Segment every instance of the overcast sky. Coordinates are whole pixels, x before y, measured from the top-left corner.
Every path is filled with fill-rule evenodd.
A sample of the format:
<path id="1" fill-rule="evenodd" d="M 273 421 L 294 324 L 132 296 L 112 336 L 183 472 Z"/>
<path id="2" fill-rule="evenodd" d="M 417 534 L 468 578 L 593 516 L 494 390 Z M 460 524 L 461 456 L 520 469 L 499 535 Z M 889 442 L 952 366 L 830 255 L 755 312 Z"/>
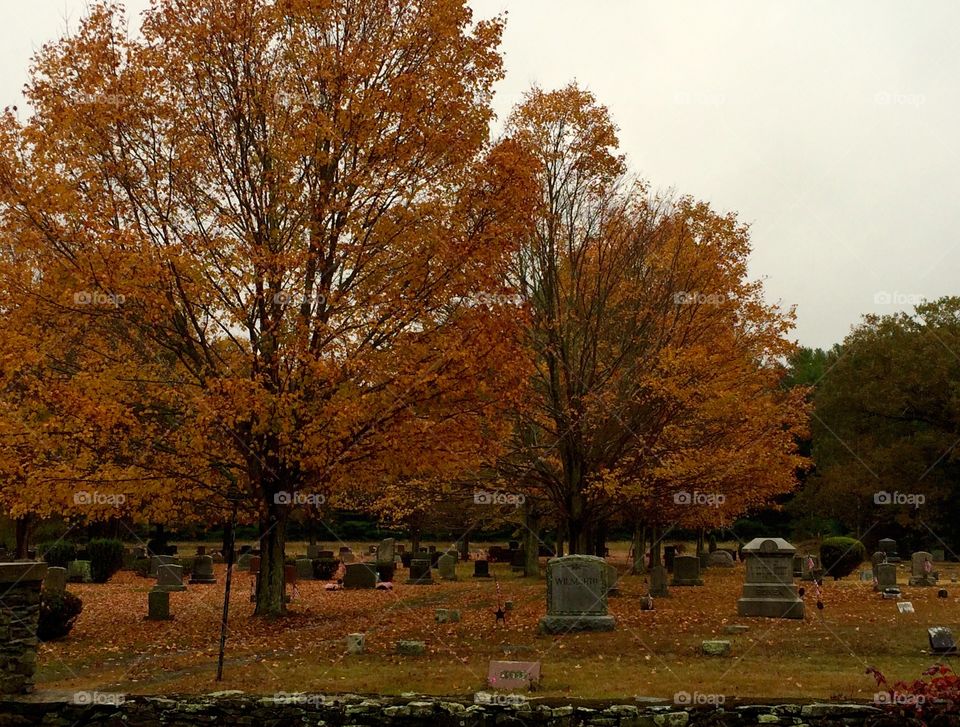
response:
<path id="1" fill-rule="evenodd" d="M 576 79 L 611 109 L 632 168 L 658 188 L 672 188 L 708 201 L 718 209 L 735 211 L 753 227 L 752 275 L 765 279 L 769 301 L 798 306 L 797 339 L 805 345 L 828 346 L 842 338 L 864 313 L 909 309 L 917 298 L 960 293 L 960 35 L 960 4 L 954 0 L 892 1 L 654 0 L 470 0 L 481 18 L 509 11 L 504 47 L 508 77 L 499 87 L 496 108 L 503 117 L 532 83 L 550 90 Z M 20 103 L 29 57 L 44 42 L 60 36 L 68 23 L 73 29 L 87 6 L 86 0 L 0 1 L 0 106 Z M 148 4 L 146 0 L 127 0 L 132 17 Z"/>

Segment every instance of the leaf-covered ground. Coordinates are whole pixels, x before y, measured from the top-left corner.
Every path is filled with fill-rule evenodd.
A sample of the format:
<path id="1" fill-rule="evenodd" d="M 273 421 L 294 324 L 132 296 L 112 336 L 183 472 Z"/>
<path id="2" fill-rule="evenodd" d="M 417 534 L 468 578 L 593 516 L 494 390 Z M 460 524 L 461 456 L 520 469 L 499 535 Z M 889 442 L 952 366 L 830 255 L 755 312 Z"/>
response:
<path id="1" fill-rule="evenodd" d="M 287 618 L 270 621 L 252 617 L 251 576 L 239 572 L 234 582 L 224 681 L 215 682 L 225 566 L 217 566 L 218 585 L 188 587 L 188 591 L 171 594 L 172 622 L 145 622 L 151 580 L 123 571 L 105 585 L 69 585 L 84 600 L 84 610 L 69 638 L 40 646 L 39 689 L 122 691 L 128 693 L 180 693 L 235 689 L 266 694 L 301 691 L 329 692 L 467 694 L 483 689 L 490 659 L 540 660 L 543 668 L 542 694 L 590 698 L 646 696 L 670 697 L 680 692 L 746 697 L 873 698 L 873 679 L 863 672 L 872 665 L 892 679 L 913 679 L 938 659 L 925 654 L 928 626 L 956 626 L 960 617 L 960 586 L 950 583 L 950 564 L 941 569 L 949 598 L 937 599 L 937 589 L 906 587 L 907 571 L 901 566 L 900 578 L 905 600 L 913 601 L 915 614 L 899 614 L 894 602 L 883 600 L 855 577 L 824 583 L 824 610 L 819 611 L 808 592 L 805 620 L 738 619 L 735 608 L 744 574 L 743 568 L 706 570 L 704 587 L 671 588 L 671 597 L 657 600 L 654 612 L 639 610 L 639 597 L 646 589 L 643 577 L 621 576 L 621 595 L 609 601 L 618 626 L 613 633 L 539 636 L 536 623 L 546 610 L 544 580 L 517 578 L 506 565 L 493 565 L 504 599 L 514 602 L 505 626 L 494 623 L 497 598 L 494 580 L 472 579 L 473 563 L 459 564 L 460 581 L 422 587 L 403 585 L 405 571 L 400 570 L 394 591 L 324 591 L 322 582 L 301 582 Z M 706 657 L 698 653 L 701 641 L 714 638 L 731 640 L 732 656 Z M 425 640 L 429 652 L 423 657 L 400 657 L 393 652 L 399 639 Z M 366 654 L 347 657 L 342 638 L 353 631 L 366 633 Z M 436 608 L 459 608 L 461 623 L 437 625 L 433 616 Z M 725 635 L 724 625 L 748 624 L 748 633 Z M 626 558 L 621 554 L 618 568 L 627 571 Z"/>

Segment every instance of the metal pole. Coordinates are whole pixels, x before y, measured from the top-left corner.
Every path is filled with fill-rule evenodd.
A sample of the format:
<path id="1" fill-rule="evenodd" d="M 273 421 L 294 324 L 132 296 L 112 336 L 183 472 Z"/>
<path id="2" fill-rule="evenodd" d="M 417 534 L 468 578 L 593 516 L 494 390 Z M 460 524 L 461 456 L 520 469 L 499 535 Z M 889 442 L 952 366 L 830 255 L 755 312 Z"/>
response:
<path id="1" fill-rule="evenodd" d="M 216 681 L 222 681 L 223 669 L 229 610 L 235 547 L 235 533 L 237 514 L 237 505 L 236 500 L 233 505 L 232 516 L 228 526 L 226 563 L 227 565 L 224 597 L 219 650 Z"/>

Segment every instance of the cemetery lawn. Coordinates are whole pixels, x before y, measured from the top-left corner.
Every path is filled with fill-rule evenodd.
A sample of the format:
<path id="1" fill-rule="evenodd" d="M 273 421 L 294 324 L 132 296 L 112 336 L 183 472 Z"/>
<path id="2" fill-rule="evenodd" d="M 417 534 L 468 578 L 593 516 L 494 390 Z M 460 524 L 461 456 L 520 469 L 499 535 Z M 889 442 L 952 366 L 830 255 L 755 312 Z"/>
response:
<path id="1" fill-rule="evenodd" d="M 171 594 L 172 622 L 145 622 L 147 594 L 154 581 L 121 571 L 107 585 L 69 585 L 84 601 L 84 610 L 68 639 L 40 645 L 38 690 L 92 690 L 138 694 L 198 693 L 234 689 L 252 693 L 337 692 L 466 696 L 484 689 L 489 660 L 541 661 L 544 681 L 536 696 L 593 699 L 621 699 L 642 696 L 670 698 L 678 692 L 724 695 L 728 698 L 872 699 L 876 689 L 865 668 L 875 666 L 891 680 L 913 680 L 940 658 L 927 655 L 927 627 L 941 624 L 960 632 L 960 588 L 948 581 L 955 563 L 939 568 L 950 597 L 938 600 L 937 589 L 906 586 L 908 564 L 898 571 L 904 599 L 914 602 L 915 614 L 899 614 L 893 601 L 884 601 L 856 576 L 824 583 L 824 611 L 818 611 L 810 592 L 804 621 L 736 618 L 736 603 L 744 577 L 743 563 L 732 569 L 708 568 L 703 587 L 671 587 L 671 598 L 657 600 L 654 612 L 640 611 L 638 600 L 647 589 L 642 576 L 620 576 L 621 596 L 610 599 L 610 612 L 618 619 L 615 632 L 540 636 L 536 625 L 545 612 L 545 581 L 517 578 L 506 564 L 491 564 L 505 600 L 514 601 L 505 626 L 495 624 L 496 588 L 493 580 L 473 579 L 473 562 L 458 564 L 459 581 L 429 586 L 403 586 L 406 571 L 400 570 L 394 591 L 325 591 L 320 581 L 301 582 L 287 617 L 272 621 L 252 618 L 249 574 L 235 574 L 224 681 L 214 682 L 225 566 L 216 566 L 217 586 L 191 585 L 186 592 Z M 729 639 L 733 649 L 730 657 L 707 657 L 698 653 L 702 640 Z M 403 658 L 394 653 L 396 640 L 425 640 L 427 655 Z M 347 657 L 342 638 L 353 631 L 366 633 L 366 654 Z M 460 609 L 462 622 L 439 625 L 433 620 L 436 607 Z M 748 624 L 749 632 L 736 635 L 723 632 L 727 624 Z M 624 551 L 613 556 L 622 574 L 628 569 Z"/>

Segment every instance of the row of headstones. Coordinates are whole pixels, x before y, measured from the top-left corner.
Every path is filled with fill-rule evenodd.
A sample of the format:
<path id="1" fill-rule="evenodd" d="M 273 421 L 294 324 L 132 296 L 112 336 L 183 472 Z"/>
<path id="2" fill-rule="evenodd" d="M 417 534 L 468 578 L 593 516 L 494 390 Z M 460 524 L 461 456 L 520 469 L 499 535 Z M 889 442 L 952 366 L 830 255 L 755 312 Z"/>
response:
<path id="1" fill-rule="evenodd" d="M 697 555 L 687 555 L 680 552 L 677 546 L 669 545 L 664 547 L 664 566 L 669 573 L 674 573 L 675 561 L 678 557 L 697 559 L 702 570 L 712 567 L 719 567 L 730 568 L 734 567 L 737 560 L 737 550 L 730 548 L 719 548 L 711 552 L 704 551 Z"/>
<path id="2" fill-rule="evenodd" d="M 943 552 L 935 552 L 919 551 L 912 554 L 911 559 L 911 574 L 908 582 L 909 586 L 920 586 L 925 587 L 938 585 L 939 573 L 934 570 L 934 561 L 942 560 Z M 872 564 L 871 579 L 875 581 L 877 590 L 895 587 L 897 583 L 897 568 L 896 563 L 889 560 L 889 554 L 882 550 L 874 553 L 871 559 Z M 866 574 L 861 574 L 861 578 L 866 580 Z"/>
<path id="3" fill-rule="evenodd" d="M 553 634 L 580 631 L 613 630 L 616 620 L 608 611 L 607 597 L 616 580 L 616 569 L 600 557 L 575 555 L 549 560 L 547 568 L 547 614 L 540 620 L 540 631 Z M 757 538 L 743 547 L 742 551 L 746 564 L 746 576 L 742 594 L 737 606 L 738 615 L 777 618 L 804 618 L 804 604 L 793 581 L 793 561 L 797 549 L 781 538 Z M 700 585 L 700 560 L 697 556 L 677 556 L 673 560 L 675 585 Z M 666 566 L 655 566 L 650 572 L 650 597 L 666 591 Z"/>

